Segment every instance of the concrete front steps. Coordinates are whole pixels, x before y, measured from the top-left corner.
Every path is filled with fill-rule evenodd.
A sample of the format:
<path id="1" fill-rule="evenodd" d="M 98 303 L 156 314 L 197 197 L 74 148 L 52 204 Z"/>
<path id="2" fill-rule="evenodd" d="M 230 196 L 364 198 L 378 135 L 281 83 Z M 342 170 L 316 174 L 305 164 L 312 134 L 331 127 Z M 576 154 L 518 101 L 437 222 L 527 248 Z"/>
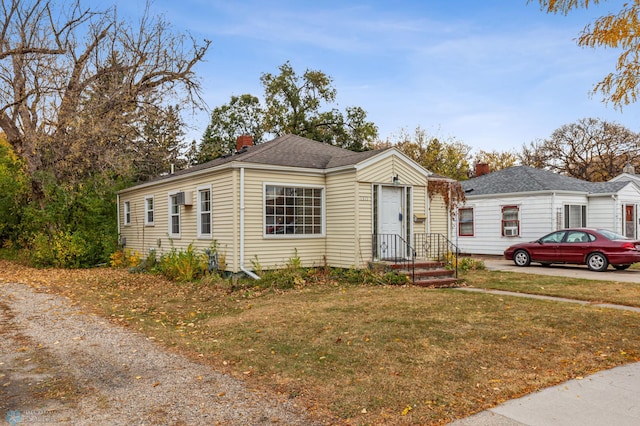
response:
<path id="1" fill-rule="evenodd" d="M 389 267 L 397 273 L 406 275 L 411 283 L 417 286 L 433 288 L 454 287 L 458 285 L 459 279 L 455 277 L 455 270 L 447 269 L 445 263 L 440 261 L 416 261 L 414 269 L 414 279 L 411 281 L 411 270 L 407 270 L 407 263 L 390 263 Z"/>

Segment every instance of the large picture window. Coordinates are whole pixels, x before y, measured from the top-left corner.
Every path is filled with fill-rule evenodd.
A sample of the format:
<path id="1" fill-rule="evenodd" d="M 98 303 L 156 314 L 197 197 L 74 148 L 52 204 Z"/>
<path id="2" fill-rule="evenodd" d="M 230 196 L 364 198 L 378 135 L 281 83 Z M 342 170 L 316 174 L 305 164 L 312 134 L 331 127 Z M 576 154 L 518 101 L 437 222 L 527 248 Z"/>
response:
<path id="1" fill-rule="evenodd" d="M 180 237 L 180 206 L 178 197 L 177 193 L 169 196 L 169 233 L 171 237 Z"/>
<path id="2" fill-rule="evenodd" d="M 502 236 L 512 237 L 520 235 L 519 206 L 502 206 Z"/>
<path id="3" fill-rule="evenodd" d="M 145 225 L 149 226 L 154 225 L 154 200 L 153 196 L 150 196 L 145 198 Z"/>
<path id="4" fill-rule="evenodd" d="M 473 208 L 460 208 L 458 212 L 459 219 L 458 220 L 458 230 L 459 236 L 474 236 L 474 225 Z"/>
<path id="5" fill-rule="evenodd" d="M 564 228 L 582 227 L 586 227 L 586 205 L 564 205 Z"/>
<path id="6" fill-rule="evenodd" d="M 265 207 L 264 230 L 265 235 L 323 235 L 323 189 L 316 187 L 301 187 L 270 185 L 265 185 Z"/>
<path id="7" fill-rule="evenodd" d="M 198 190 L 198 237 L 211 237 L 212 233 L 212 216 L 211 193 L 211 188 L 203 188 Z"/>

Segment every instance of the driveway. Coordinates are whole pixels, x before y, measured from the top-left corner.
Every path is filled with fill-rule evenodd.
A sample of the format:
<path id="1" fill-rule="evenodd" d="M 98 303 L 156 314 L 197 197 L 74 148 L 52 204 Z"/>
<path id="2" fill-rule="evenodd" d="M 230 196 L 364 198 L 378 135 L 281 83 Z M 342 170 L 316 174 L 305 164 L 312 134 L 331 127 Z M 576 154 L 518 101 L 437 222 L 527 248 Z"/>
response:
<path id="1" fill-rule="evenodd" d="M 305 409 L 278 395 L 257 390 L 242 381 L 215 371 L 209 367 L 167 350 L 152 339 L 93 314 L 82 311 L 69 300 L 60 296 L 37 291 L 24 284 L 0 283 L 0 408 L 0 424 L 20 425 L 25 424 L 122 425 L 309 425 L 313 424 Z"/>
<path id="2" fill-rule="evenodd" d="M 611 267 L 604 272 L 598 272 L 590 271 L 585 265 L 556 265 L 544 266 L 534 263 L 527 267 L 518 267 L 511 261 L 506 260 L 502 257 L 496 256 L 488 257 L 479 258 L 484 261 L 485 265 L 488 270 L 495 270 L 544 275 L 599 280 L 640 283 L 640 270 L 636 270 L 630 269 L 622 271 L 614 270 Z"/>

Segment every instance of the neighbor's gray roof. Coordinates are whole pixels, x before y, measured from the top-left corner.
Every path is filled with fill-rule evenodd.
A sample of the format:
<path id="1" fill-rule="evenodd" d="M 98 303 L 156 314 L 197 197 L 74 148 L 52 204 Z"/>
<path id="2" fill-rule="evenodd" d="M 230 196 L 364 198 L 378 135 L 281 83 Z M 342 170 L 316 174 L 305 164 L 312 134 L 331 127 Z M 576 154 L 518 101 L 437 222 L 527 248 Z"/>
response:
<path id="1" fill-rule="evenodd" d="M 201 164 L 186 169 L 180 170 L 171 175 L 162 176 L 152 180 L 153 181 L 188 174 L 197 171 L 220 166 L 228 163 L 237 162 L 315 169 L 325 169 L 353 165 L 372 157 L 387 149 L 373 150 L 361 152 L 355 152 L 295 135 L 288 134 L 257 145 L 248 146 L 245 150 Z"/>
<path id="2" fill-rule="evenodd" d="M 538 169 L 527 166 L 516 166 L 487 174 L 461 182 L 461 186 L 468 196 L 512 193 L 544 191 L 562 191 L 583 192 L 589 194 L 615 193 L 628 184 L 628 181 L 606 182 L 599 182 L 595 183 L 561 175 L 545 170 Z"/>

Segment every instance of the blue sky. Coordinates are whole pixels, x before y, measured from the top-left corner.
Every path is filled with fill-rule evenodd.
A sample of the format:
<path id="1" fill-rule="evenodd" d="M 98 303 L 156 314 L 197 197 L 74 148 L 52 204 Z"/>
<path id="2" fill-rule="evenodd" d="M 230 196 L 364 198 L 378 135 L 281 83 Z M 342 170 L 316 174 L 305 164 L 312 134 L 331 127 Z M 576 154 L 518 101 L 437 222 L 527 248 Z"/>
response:
<path id="1" fill-rule="evenodd" d="M 151 6 L 153 14 L 161 14 L 172 23 L 176 31 L 188 31 L 196 37 L 210 39 L 212 43 L 204 62 L 196 70 L 202 82 L 204 98 L 210 108 L 227 103 L 232 95 L 251 94 L 261 97 L 260 75 L 265 72 L 278 73 L 278 67 L 288 60 L 299 75 L 307 69 L 319 70 L 330 76 L 337 91 L 337 107 L 361 106 L 378 127 L 381 139 L 393 138 L 402 128 L 412 132 L 418 126 L 435 136 L 459 140 L 473 147 L 474 152 L 517 150 L 534 140 L 548 138 L 556 128 L 586 117 L 594 117 L 619 123 L 634 131 L 639 131 L 640 105 L 628 105 L 621 112 L 602 103 L 600 95 L 588 96 L 592 86 L 614 68 L 617 56 L 614 50 L 579 48 L 574 41 L 585 25 L 604 13 L 618 11 L 623 1 L 614 0 L 568 15 L 549 15 L 541 12 L 537 1 L 527 5 L 526 0 L 510 0 L 282 1 L 155 0 Z M 187 138 L 199 141 L 209 121 L 209 113 L 184 116 L 190 127 Z M 144 0 L 122 1 L 118 5 L 119 14 L 134 18 L 142 11 Z"/>

